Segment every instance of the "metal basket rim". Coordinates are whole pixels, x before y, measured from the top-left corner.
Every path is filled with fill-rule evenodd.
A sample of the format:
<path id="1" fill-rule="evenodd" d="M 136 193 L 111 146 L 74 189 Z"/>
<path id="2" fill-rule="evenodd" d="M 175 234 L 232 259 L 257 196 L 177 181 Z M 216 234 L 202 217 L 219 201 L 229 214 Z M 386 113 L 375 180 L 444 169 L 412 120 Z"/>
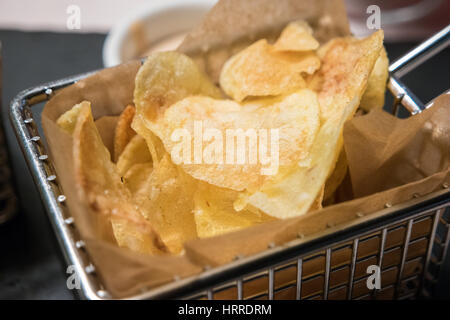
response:
<path id="1" fill-rule="evenodd" d="M 55 91 L 70 85 L 98 71 L 97 70 L 41 84 L 21 91 L 11 102 L 9 115 L 18 141 L 40 194 L 50 220 L 59 241 L 67 263 L 75 265 L 81 281 L 81 287 L 79 291 L 84 298 L 96 300 L 113 298 L 102 288 L 100 279 L 95 279 L 92 273 L 87 270 L 79 253 L 75 252 L 79 249 L 72 236 L 67 236 L 70 227 L 60 219 L 64 219 L 63 211 L 53 190 L 43 175 L 45 173 L 39 163 L 37 156 L 32 147 L 33 143 L 24 123 L 23 108 L 33 98 L 32 105 L 42 102 L 50 98 Z M 212 279 L 220 278 L 220 274 L 232 270 L 237 273 L 249 265 L 277 255 L 287 254 L 291 250 L 298 250 L 306 244 L 324 239 L 338 232 L 351 232 L 352 228 L 373 226 L 381 221 L 402 213 L 409 216 L 414 214 L 414 210 L 424 205 L 432 206 L 435 210 L 440 202 L 447 203 L 450 193 L 447 185 L 442 189 L 375 212 L 346 223 L 338 230 L 328 229 L 322 234 L 295 240 L 283 245 L 268 249 L 258 254 L 238 259 L 225 265 L 206 270 L 201 273 L 178 280 L 150 289 L 145 292 L 127 297 L 125 299 L 163 298 L 185 293 L 195 284 L 206 285 Z M 394 80 L 402 89 L 407 88 L 395 77 L 395 73 L 407 65 L 403 58 L 411 52 L 390 65 L 390 80 Z M 448 38 L 449 26 L 440 32 L 441 41 L 443 31 Z M 424 42 L 435 42 L 433 37 Z M 422 51 L 411 57 L 414 58 L 423 52 L 423 47 Z M 413 108 L 410 112 L 415 113 Z"/>

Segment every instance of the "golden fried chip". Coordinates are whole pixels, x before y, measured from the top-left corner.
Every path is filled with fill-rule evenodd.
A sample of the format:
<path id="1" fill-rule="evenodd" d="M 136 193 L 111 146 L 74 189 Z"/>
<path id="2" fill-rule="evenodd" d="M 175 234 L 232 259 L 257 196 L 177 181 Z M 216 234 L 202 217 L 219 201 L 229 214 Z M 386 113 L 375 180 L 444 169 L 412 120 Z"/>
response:
<path id="1" fill-rule="evenodd" d="M 152 121 L 170 105 L 188 96 L 199 94 L 214 97 L 221 97 L 220 90 L 212 84 L 205 74 L 201 72 L 194 62 L 188 57 L 180 53 L 174 52 L 159 52 L 148 56 L 143 66 L 142 65 L 137 74 L 135 83 L 134 100 L 136 107 L 137 114 L 147 121 Z"/>
<path id="2" fill-rule="evenodd" d="M 123 111 L 120 116 L 115 130 L 114 143 L 114 161 L 117 162 L 120 156 L 129 142 L 137 133 L 131 128 L 131 124 L 135 114 L 135 107 L 132 105 L 128 105 Z"/>
<path id="3" fill-rule="evenodd" d="M 171 253 L 181 253 L 183 248 L 183 242 L 197 237 L 197 234 L 193 211 L 194 207 L 194 195 L 196 187 L 196 181 L 186 174 L 172 163 L 167 153 L 161 160 L 158 166 L 154 168 L 146 182 L 139 187 L 140 191 L 134 194 L 134 200 L 141 210 L 146 218 L 160 235 L 162 240 L 169 249 Z"/>
<path id="4" fill-rule="evenodd" d="M 231 190 L 217 187 L 204 183 L 199 183 L 197 191 L 195 195 L 195 220 L 198 236 L 201 238 L 212 237 L 235 231 L 264 222 L 273 220 L 273 218 L 258 211 L 243 210 L 238 212 L 234 209 L 233 204 L 236 200 L 238 196 L 238 192 Z"/>
<path id="5" fill-rule="evenodd" d="M 140 116 L 136 116 L 132 122 L 132 126 L 135 131 L 138 132 L 140 136 L 144 138 L 147 144 L 148 149 L 150 153 L 153 164 L 153 166 L 157 166 L 166 153 L 163 144 L 159 138 L 146 126 L 143 123 Z M 148 121 L 149 126 L 153 128 L 157 128 L 157 123 L 150 121 Z"/>
<path id="6" fill-rule="evenodd" d="M 186 98 L 169 107 L 159 122 L 161 138 L 165 148 L 170 154 L 174 162 L 195 178 L 219 187 L 232 189 L 237 191 L 248 190 L 255 190 L 265 181 L 277 173 L 279 167 L 290 166 L 307 157 L 319 127 L 319 108 L 316 95 L 312 90 L 304 89 L 289 95 L 255 100 L 242 104 L 229 100 L 218 100 L 207 97 L 195 96 Z"/>
<path id="7" fill-rule="evenodd" d="M 222 95 L 220 91 L 197 66 L 190 58 L 182 54 L 175 52 L 159 52 L 149 56 L 143 66 L 139 69 L 135 83 L 134 100 L 136 107 L 136 116 L 133 121 L 132 128 L 140 135 L 146 139 L 155 167 L 165 154 L 164 148 L 159 138 L 158 119 L 164 113 L 165 109 L 174 103 L 188 96 L 195 95 L 202 95 L 220 98 Z"/>
<path id="8" fill-rule="evenodd" d="M 385 48 L 383 47 L 372 71 L 370 75 L 366 89 L 361 100 L 360 107 L 367 112 L 373 109 L 379 109 L 383 108 L 384 104 L 386 87 L 388 76 L 388 72 L 389 62 Z"/>
<path id="9" fill-rule="evenodd" d="M 368 111 L 372 108 L 382 108 L 384 104 L 384 100 L 387 77 L 388 77 L 388 61 L 385 49 L 383 46 L 376 61 L 375 65 L 371 72 L 368 80 L 366 89 L 361 99 L 360 108 Z M 343 138 L 341 133 L 336 155 L 337 159 L 336 165 L 326 183 L 325 189 L 324 200 L 329 199 L 342 182 L 347 172 L 347 163 L 345 154 L 342 148 L 343 142 Z M 314 90 L 321 90 L 324 84 L 324 73 L 320 72 L 314 76 L 309 83 L 308 86 Z M 342 39 L 337 39 L 328 43 L 321 47 L 318 53 L 322 60 L 325 56 L 325 55 L 336 43 L 336 41 L 342 41 Z M 331 113 L 322 109 L 322 110 L 321 117 L 323 122 Z M 346 42 L 351 43 L 359 40 L 353 38 L 345 38 Z"/>
<path id="10" fill-rule="evenodd" d="M 308 211 L 309 212 L 322 209 L 323 208 L 322 203 L 324 199 L 324 195 L 325 187 L 324 185 L 319 192 L 319 193 L 316 198 L 311 205 Z"/>
<path id="11" fill-rule="evenodd" d="M 336 165 L 330 176 L 327 180 L 325 186 L 323 198 L 325 200 L 329 199 L 340 185 L 344 179 L 347 172 L 348 167 L 347 160 L 344 149 L 341 149 Z"/>
<path id="12" fill-rule="evenodd" d="M 324 62 L 325 58 L 327 61 L 320 70 L 309 79 L 308 87 L 316 91 L 323 92 L 319 96 L 321 104 L 321 121 L 326 122 L 329 117 L 333 116 L 334 111 L 333 96 L 334 91 L 343 90 L 340 75 L 346 71 L 350 73 L 352 67 L 360 56 L 364 55 L 364 51 L 367 47 L 357 45 L 362 41 L 352 37 L 334 39 L 330 41 L 318 50 L 318 54 Z M 338 140 L 336 149 L 334 165 L 330 168 L 332 173 L 327 182 L 324 198 L 326 201 L 341 183 L 345 176 L 347 170 L 346 159 L 339 159 L 342 155 L 343 139 L 342 130 Z M 375 66 L 379 64 L 380 60 L 383 55 L 384 47 L 383 47 L 367 81 L 367 89 L 371 78 L 373 78 Z M 337 64 L 333 63 L 341 54 L 345 54 L 348 59 L 347 64 Z M 385 80 L 384 80 L 382 99 L 384 105 L 384 98 Z M 373 85 L 379 90 L 381 81 L 378 81 L 378 85 Z M 353 52 L 350 52 L 346 46 L 349 46 Z M 360 107 L 363 105 L 361 99 Z M 378 102 L 380 97 L 378 96 Z"/>
<path id="13" fill-rule="evenodd" d="M 146 183 L 150 176 L 153 170 L 153 162 L 147 162 L 145 163 L 137 163 L 130 167 L 126 172 L 122 179 L 124 184 L 130 191 L 132 195 L 139 193 L 141 193 L 143 188 L 147 187 Z"/>
<path id="14" fill-rule="evenodd" d="M 146 221 L 138 210 L 131 202 L 131 195 L 123 185 L 114 165 L 111 161 L 109 152 L 103 144 L 93 120 L 89 103 L 84 103 L 80 110 L 73 135 L 74 147 L 74 168 L 81 199 L 84 199 L 94 213 L 98 214 L 100 218 L 111 223 L 115 238 L 119 246 L 143 253 L 160 254 L 168 250 L 150 224 Z"/>
<path id="15" fill-rule="evenodd" d="M 104 208 L 110 211 L 113 215 L 110 219 L 114 235 L 118 245 L 136 252 L 148 254 L 159 254 L 168 253 L 168 249 L 159 236 L 152 227 L 149 222 L 144 219 L 139 212 L 131 202 L 113 202 L 105 204 Z"/>
<path id="16" fill-rule="evenodd" d="M 275 51 L 273 47 L 264 39 L 256 42 L 228 60 L 223 67 L 220 77 L 220 84 L 222 89 L 231 97 L 235 100 L 240 101 L 249 96 L 269 96 L 289 93 L 302 88 L 306 87 L 306 83 L 301 73 L 313 74 L 320 66 L 320 60 L 315 53 L 311 51 L 301 52 L 285 52 Z"/>
<path id="17" fill-rule="evenodd" d="M 58 118 L 56 122 L 58 126 L 70 134 L 72 134 L 75 128 L 78 117 L 79 114 L 82 109 L 87 107 L 88 105 L 90 109 L 90 102 L 86 101 L 84 101 L 78 104 L 77 104 L 63 114 Z"/>
<path id="18" fill-rule="evenodd" d="M 126 146 L 119 158 L 117 162 L 117 170 L 120 176 L 123 176 L 127 171 L 131 167 L 136 164 L 141 163 L 151 162 L 152 159 L 145 139 L 138 135 L 135 135 L 129 142 Z"/>
<path id="19" fill-rule="evenodd" d="M 315 50 L 319 47 L 319 43 L 312 35 L 313 31 L 307 23 L 303 21 L 297 21 L 289 24 L 282 32 L 280 36 L 274 45 L 275 51 L 304 51 Z"/>
<path id="20" fill-rule="evenodd" d="M 114 134 L 113 134 L 118 122 L 119 118 L 118 116 L 103 116 L 98 119 L 94 121 L 98 131 L 101 136 L 103 143 L 110 153 L 112 156 L 114 153 Z"/>
<path id="21" fill-rule="evenodd" d="M 308 211 L 314 201 L 320 193 L 324 184 L 335 164 L 337 151 L 339 147 L 339 142 L 345 121 L 353 115 L 357 108 L 371 72 L 382 47 L 383 37 L 383 32 L 379 31 L 362 40 L 352 40 L 347 38 L 335 39 L 323 56 L 321 72 L 323 77 L 323 84 L 319 94 L 319 100 L 321 111 L 324 121 L 313 143 L 309 157 L 310 167 L 293 166 L 283 174 L 282 178 L 266 182 L 259 191 L 247 196 L 246 201 L 255 207 L 272 216 L 279 218 L 285 218 L 302 215 Z"/>
<path id="22" fill-rule="evenodd" d="M 336 113 L 337 109 L 335 104 L 331 102 L 336 100 L 336 94 L 343 92 L 347 89 L 348 83 L 341 77 L 351 74 L 355 77 L 355 81 L 363 82 L 366 88 L 368 81 L 367 71 L 372 72 L 374 64 L 369 68 L 364 64 L 360 62 L 366 58 L 366 61 L 372 57 L 374 51 L 378 51 L 377 60 L 380 53 L 379 44 L 375 37 L 383 38 L 381 30 L 373 35 L 364 39 L 358 39 L 350 37 L 338 38 L 334 39 L 319 49 L 319 56 L 322 56 L 322 68 L 313 76 L 321 78 L 322 82 L 320 90 L 319 100 L 321 109 L 321 119 L 325 121 Z M 343 56 L 347 59 L 345 62 Z M 363 56 L 367 53 L 367 57 Z"/>

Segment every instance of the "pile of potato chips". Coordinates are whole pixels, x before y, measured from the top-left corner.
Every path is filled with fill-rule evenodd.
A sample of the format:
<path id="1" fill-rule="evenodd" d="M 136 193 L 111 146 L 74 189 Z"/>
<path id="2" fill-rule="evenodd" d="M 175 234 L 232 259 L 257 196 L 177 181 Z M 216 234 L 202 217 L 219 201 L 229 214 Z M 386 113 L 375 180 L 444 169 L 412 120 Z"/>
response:
<path id="1" fill-rule="evenodd" d="M 364 39 L 337 38 L 321 46 L 312 35 L 312 29 L 303 21 L 290 23 L 273 45 L 264 39 L 257 41 L 228 60 L 222 69 L 219 86 L 214 85 L 189 57 L 176 52 L 155 53 L 148 57 L 136 76 L 134 104 L 126 107 L 120 116 L 116 126 L 113 147 L 106 148 L 92 116 L 90 102 L 83 101 L 61 116 L 57 124 L 72 135 L 74 140 L 73 151 L 76 179 L 81 197 L 95 213 L 100 225 L 111 229 L 118 245 L 141 253 L 158 254 L 182 254 L 184 241 L 215 236 L 272 220 L 299 216 L 322 207 L 322 201 L 331 197 L 346 175 L 347 168 L 342 135 L 344 123 L 353 116 L 359 107 L 366 110 L 383 107 L 388 63 L 383 46 L 383 32 L 379 31 Z M 183 162 L 173 158 L 179 146 L 174 140 L 174 132 L 181 129 L 193 137 L 198 129 L 197 123 L 225 134 L 228 130 L 278 130 L 277 169 L 270 174 L 265 173 L 264 162 L 250 162 L 238 163 L 198 161 L 195 156 L 182 154 Z M 216 156 L 223 154 L 224 148 L 217 148 L 207 151 Z M 189 145 L 196 149 L 195 141 Z"/>

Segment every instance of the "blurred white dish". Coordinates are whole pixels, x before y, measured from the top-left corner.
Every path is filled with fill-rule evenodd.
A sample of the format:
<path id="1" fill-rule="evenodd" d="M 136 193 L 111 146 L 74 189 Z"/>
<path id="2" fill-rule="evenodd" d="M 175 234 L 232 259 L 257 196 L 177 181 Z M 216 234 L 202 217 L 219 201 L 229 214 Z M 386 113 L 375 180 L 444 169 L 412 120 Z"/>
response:
<path id="1" fill-rule="evenodd" d="M 110 67 L 138 57 L 144 56 L 149 52 L 155 51 L 172 50 L 176 48 L 181 42 L 184 37 L 194 26 L 198 24 L 206 13 L 216 2 L 216 0 L 153 0 L 145 6 L 138 8 L 123 18 L 120 22 L 116 24 L 108 34 L 103 45 L 103 63 L 105 67 Z"/>

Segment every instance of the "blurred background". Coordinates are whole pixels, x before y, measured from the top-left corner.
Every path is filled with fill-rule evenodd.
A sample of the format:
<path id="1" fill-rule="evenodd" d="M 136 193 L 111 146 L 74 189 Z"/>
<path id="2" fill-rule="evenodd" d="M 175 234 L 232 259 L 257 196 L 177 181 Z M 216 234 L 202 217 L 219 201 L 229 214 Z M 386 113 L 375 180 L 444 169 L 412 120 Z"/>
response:
<path id="1" fill-rule="evenodd" d="M 74 295 L 66 288 L 66 274 L 57 243 L 22 155 L 11 130 L 7 115 L 7 109 L 12 98 L 21 90 L 45 82 L 113 65 L 145 54 L 152 51 L 175 49 L 186 33 L 201 20 L 202 16 L 215 4 L 214 0 L 42 0 L 0 0 L 0 102 L 4 135 L 0 129 L 0 180 L 2 187 L 0 193 L 0 298 L 41 299 L 73 299 Z M 368 28 L 367 19 L 379 9 L 380 26 L 385 30 L 386 48 L 391 62 L 413 48 L 423 40 L 450 23 L 450 0 L 345 0 L 353 34 L 361 36 L 373 31 Z M 448 48 L 406 76 L 403 80 L 418 97 L 425 103 L 449 88 L 450 53 Z M 449 286 L 450 272 L 446 272 L 443 286 Z M 12 163 L 12 172 L 5 166 Z M 441 296 L 450 294 L 442 289 Z M 9 158 L 6 154 L 7 146 L 9 151 Z M 16 196 L 20 199 L 17 207 Z"/>
<path id="2" fill-rule="evenodd" d="M 0 4 L 0 30 L 18 30 L 28 32 L 47 32 L 85 34 L 94 33 L 109 34 L 102 52 L 103 62 L 107 67 L 155 50 L 174 49 L 187 33 L 218 0 L 130 0 L 126 1 L 112 0 L 45 0 L 41 1 L 23 0 L 2 0 Z M 450 0 L 345 0 L 352 31 L 356 36 L 363 36 L 373 32 L 368 27 L 368 23 L 378 22 L 380 27 L 384 29 L 386 42 L 416 42 L 426 38 L 448 24 L 450 9 Z M 379 14 L 378 21 L 368 18 L 374 14 Z"/>

